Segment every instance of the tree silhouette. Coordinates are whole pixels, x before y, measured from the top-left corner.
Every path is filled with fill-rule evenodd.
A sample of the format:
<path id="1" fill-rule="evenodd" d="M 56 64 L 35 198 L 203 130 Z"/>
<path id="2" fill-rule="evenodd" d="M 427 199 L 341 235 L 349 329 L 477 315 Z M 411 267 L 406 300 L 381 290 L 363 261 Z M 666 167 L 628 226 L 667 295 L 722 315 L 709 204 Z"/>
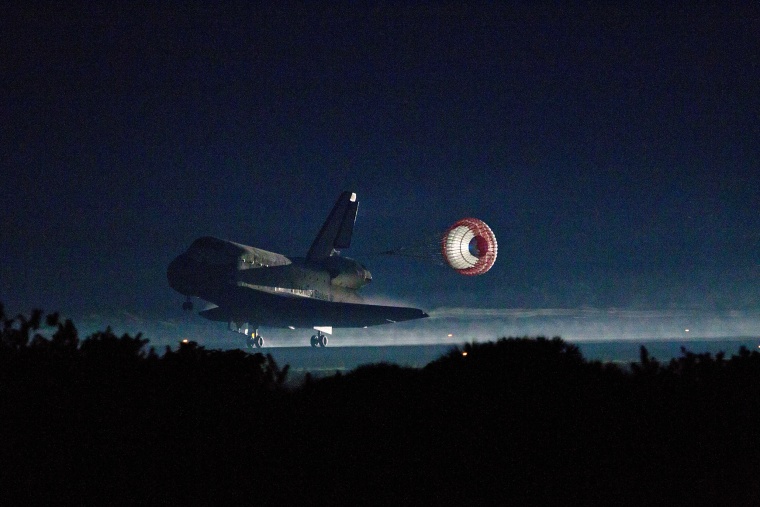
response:
<path id="1" fill-rule="evenodd" d="M 287 385 L 288 366 L 280 367 L 270 354 L 209 350 L 192 341 L 158 355 L 141 334 L 116 336 L 110 328 L 80 340 L 73 322 L 39 310 L 9 318 L 0 304 L 0 474 L 2 503 L 107 503 L 116 498 L 131 502 L 161 502 L 414 503 L 486 502 L 601 505 L 675 503 L 752 505 L 760 492 L 753 477 L 760 464 L 760 353 L 742 347 L 737 354 L 696 354 L 682 348 L 681 355 L 664 365 L 641 347 L 640 360 L 626 368 L 585 360 L 577 347 L 556 338 L 503 338 L 490 342 L 462 344 L 421 369 L 381 363 L 361 366 L 344 374 L 306 380 L 301 386 Z"/>
<path id="2" fill-rule="evenodd" d="M 97 332 L 83 340 L 79 349 L 83 357 L 90 359 L 95 359 L 109 362 L 116 361 L 135 361 L 146 358 L 149 353 L 145 351 L 145 347 L 150 341 L 143 338 L 141 333 L 133 337 L 127 334 L 117 337 L 109 326 L 105 331 Z M 62 343 L 73 344 L 77 342 L 76 338 L 70 330 L 58 329 L 63 336 L 57 340 Z M 56 342 L 55 334 L 52 341 Z"/>

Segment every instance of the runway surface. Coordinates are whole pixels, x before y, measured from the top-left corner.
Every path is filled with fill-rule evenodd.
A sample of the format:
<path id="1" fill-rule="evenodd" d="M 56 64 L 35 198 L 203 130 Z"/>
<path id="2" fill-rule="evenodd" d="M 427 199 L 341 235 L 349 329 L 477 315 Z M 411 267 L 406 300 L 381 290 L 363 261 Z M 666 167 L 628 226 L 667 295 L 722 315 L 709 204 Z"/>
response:
<path id="1" fill-rule="evenodd" d="M 364 364 L 388 363 L 408 367 L 421 368 L 452 350 L 457 344 L 434 345 L 362 346 L 314 348 L 308 347 L 283 347 L 261 348 L 260 352 L 271 355 L 280 366 L 291 365 L 290 377 L 295 380 L 303 377 L 307 372 L 315 376 L 333 375 L 337 372 L 346 372 Z M 667 362 L 671 359 L 680 356 L 682 347 L 693 353 L 716 353 L 722 351 L 729 357 L 738 353 L 741 346 L 745 346 L 750 350 L 758 350 L 760 338 L 738 337 L 717 340 L 713 339 L 694 339 L 686 341 L 670 340 L 655 340 L 641 341 L 625 340 L 615 341 L 571 342 L 579 347 L 584 358 L 625 365 L 638 360 L 641 346 L 645 346 L 651 356 L 662 362 Z"/>

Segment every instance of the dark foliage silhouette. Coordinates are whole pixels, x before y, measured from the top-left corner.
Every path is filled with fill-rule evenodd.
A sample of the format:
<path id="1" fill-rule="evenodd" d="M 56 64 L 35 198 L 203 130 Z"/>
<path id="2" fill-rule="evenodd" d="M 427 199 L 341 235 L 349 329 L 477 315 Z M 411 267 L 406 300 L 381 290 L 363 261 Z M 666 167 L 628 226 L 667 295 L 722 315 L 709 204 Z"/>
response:
<path id="1" fill-rule="evenodd" d="M 288 367 L 279 367 L 271 356 L 240 351 L 208 350 L 192 341 L 158 355 L 141 335 L 117 337 L 109 328 L 81 340 L 72 322 L 35 310 L 28 316 L 7 317 L 0 305 L 0 477 L 3 499 L 21 503 L 121 503 L 126 502 L 187 503 L 422 503 L 611 504 L 703 504 L 752 505 L 760 495 L 754 476 L 760 465 L 760 353 L 742 348 L 735 356 L 683 353 L 666 364 L 655 360 L 642 346 L 640 360 L 626 368 L 585 360 L 576 347 L 557 338 L 503 338 L 493 342 L 464 344 L 420 370 L 388 364 L 365 365 L 343 375 L 307 380 L 298 387 L 286 385 Z"/>

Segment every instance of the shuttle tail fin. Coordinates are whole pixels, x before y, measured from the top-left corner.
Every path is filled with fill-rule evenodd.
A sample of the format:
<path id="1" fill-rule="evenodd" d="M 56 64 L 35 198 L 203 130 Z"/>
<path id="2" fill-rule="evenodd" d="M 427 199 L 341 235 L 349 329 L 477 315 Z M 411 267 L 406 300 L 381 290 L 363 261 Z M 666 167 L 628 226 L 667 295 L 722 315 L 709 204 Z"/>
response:
<path id="1" fill-rule="evenodd" d="M 346 191 L 341 194 L 331 212 L 311 246 L 306 256 L 307 260 L 316 260 L 331 256 L 335 249 L 349 248 L 359 203 L 356 199 L 356 194 Z"/>

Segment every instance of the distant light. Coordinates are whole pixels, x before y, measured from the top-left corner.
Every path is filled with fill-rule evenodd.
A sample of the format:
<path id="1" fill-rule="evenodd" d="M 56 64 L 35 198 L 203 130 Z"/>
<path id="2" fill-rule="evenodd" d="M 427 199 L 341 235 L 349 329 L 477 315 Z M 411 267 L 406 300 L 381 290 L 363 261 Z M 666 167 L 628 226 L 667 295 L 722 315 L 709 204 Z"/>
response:
<path id="1" fill-rule="evenodd" d="M 462 353 L 463 354 L 461 355 L 466 357 L 468 354 L 468 352 L 467 351 L 463 351 Z"/>
<path id="2" fill-rule="evenodd" d="M 689 329 L 685 329 L 685 332 L 688 333 L 689 331 Z"/>
<path id="3" fill-rule="evenodd" d="M 452 333 L 451 333 L 450 333 L 447 335 L 449 338 L 454 336 L 453 335 Z"/>
<path id="4" fill-rule="evenodd" d="M 182 343 L 189 343 L 189 340 L 188 339 L 184 339 L 183 338 Z"/>
<path id="5" fill-rule="evenodd" d="M 293 326 L 289 326 L 287 327 L 291 330 L 293 330 L 296 328 Z"/>

